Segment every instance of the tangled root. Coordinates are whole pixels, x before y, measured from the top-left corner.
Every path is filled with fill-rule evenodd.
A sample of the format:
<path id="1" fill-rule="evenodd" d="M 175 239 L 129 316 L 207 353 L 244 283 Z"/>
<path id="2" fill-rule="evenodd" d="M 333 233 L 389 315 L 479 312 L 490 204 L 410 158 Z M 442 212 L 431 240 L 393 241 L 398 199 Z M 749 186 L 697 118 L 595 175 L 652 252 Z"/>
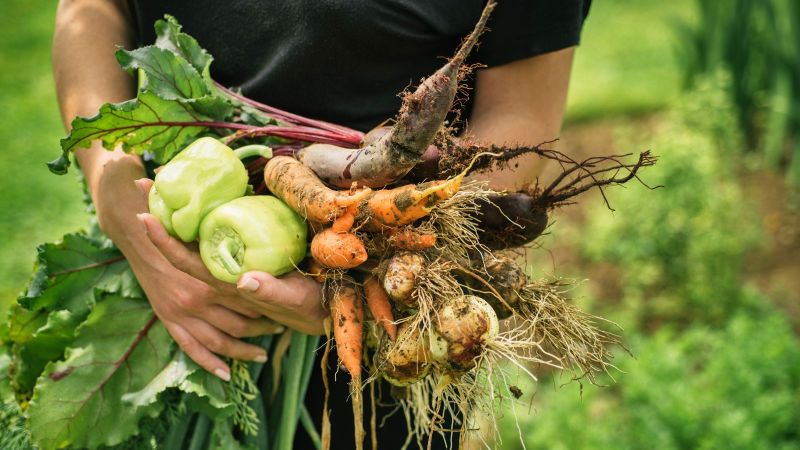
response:
<path id="1" fill-rule="evenodd" d="M 419 227 L 423 230 L 433 232 L 437 237 L 436 249 L 443 258 L 453 261 L 468 261 L 473 253 L 489 251 L 480 240 L 479 216 L 482 205 L 490 202 L 489 197 L 499 193 L 487 188 L 485 182 L 468 182 L 463 184 L 461 189 L 451 198 L 434 208 L 428 217 Z"/>
<path id="2" fill-rule="evenodd" d="M 521 301 L 517 307 L 521 320 L 516 328 L 531 333 L 549 353 L 556 357 L 561 367 L 571 372 L 573 380 L 587 379 L 593 384 L 598 384 L 597 375 L 617 368 L 610 362 L 613 357 L 609 347 L 620 346 L 624 348 L 618 335 L 600 328 L 596 325 L 602 321 L 617 327 L 614 323 L 582 311 L 568 302 L 564 295 L 564 291 L 567 284 L 559 280 L 529 282 L 520 293 Z"/>

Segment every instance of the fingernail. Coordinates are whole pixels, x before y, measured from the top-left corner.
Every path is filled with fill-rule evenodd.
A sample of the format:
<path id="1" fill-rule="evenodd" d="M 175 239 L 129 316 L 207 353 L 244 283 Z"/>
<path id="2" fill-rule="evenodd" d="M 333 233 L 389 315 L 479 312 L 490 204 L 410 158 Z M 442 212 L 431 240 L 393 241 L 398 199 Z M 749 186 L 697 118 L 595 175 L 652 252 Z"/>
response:
<path id="1" fill-rule="evenodd" d="M 230 381 L 230 373 L 223 369 L 219 368 L 214 371 L 215 375 L 221 379 L 226 382 Z"/>
<path id="2" fill-rule="evenodd" d="M 248 277 L 243 277 L 236 286 L 240 289 L 247 292 L 254 292 L 259 288 L 260 284 L 256 279 Z"/>
<path id="3" fill-rule="evenodd" d="M 261 363 L 266 363 L 266 362 L 268 358 L 265 352 L 264 354 L 260 354 L 253 359 L 254 362 Z"/>
<path id="4" fill-rule="evenodd" d="M 280 326 L 275 329 L 275 334 L 280 334 L 284 332 L 285 332 L 286 328 L 285 326 Z"/>

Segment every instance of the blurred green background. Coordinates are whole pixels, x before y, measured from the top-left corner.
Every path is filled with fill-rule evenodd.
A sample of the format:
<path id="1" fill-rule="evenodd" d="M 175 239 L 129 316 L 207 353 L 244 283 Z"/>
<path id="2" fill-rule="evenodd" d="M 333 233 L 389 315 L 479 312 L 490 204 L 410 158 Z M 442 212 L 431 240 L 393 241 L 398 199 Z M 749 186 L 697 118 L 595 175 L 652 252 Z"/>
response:
<path id="1" fill-rule="evenodd" d="M 561 149 L 578 157 L 653 149 L 662 159 L 643 176 L 647 184 L 665 186 L 652 191 L 640 185 L 606 190 L 615 211 L 608 210 L 596 193 L 554 214 L 555 224 L 538 248 L 527 252 L 532 272 L 581 279 L 573 294 L 580 305 L 623 326 L 622 335 L 636 358 L 620 353 L 616 362 L 621 371 L 610 374 L 607 387 L 600 388 L 546 375 L 535 385 L 526 385 L 521 404 L 502 410 L 503 448 L 520 448 L 519 435 L 529 448 L 580 449 L 718 449 L 800 449 L 800 202 L 797 188 L 800 178 L 800 50 L 800 9 L 796 0 L 678 0 L 671 2 L 607 0 L 594 2 L 576 58 Z M 0 127 L 0 162 L 6 174 L 0 181 L 0 309 L 12 301 L 24 286 L 32 270 L 37 245 L 87 224 L 77 175 L 50 175 L 43 163 L 56 157 L 63 130 L 54 96 L 49 53 L 54 9 L 53 2 L 10 0 L 0 16 L 0 99 L 4 112 Z"/>

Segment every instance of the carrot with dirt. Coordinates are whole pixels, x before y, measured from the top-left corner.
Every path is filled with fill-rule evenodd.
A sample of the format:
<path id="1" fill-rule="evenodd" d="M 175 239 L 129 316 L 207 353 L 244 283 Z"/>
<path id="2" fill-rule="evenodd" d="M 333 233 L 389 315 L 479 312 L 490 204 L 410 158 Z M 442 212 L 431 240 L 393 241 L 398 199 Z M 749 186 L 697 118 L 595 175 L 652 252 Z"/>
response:
<path id="1" fill-rule="evenodd" d="M 333 228 L 328 228 L 316 234 L 312 240 L 311 245 L 311 254 L 314 260 L 324 267 L 331 269 L 349 269 L 359 266 L 367 260 L 368 255 L 363 243 L 356 235 L 348 232 L 336 232 Z"/>
<path id="2" fill-rule="evenodd" d="M 296 212 L 310 221 L 326 224 L 334 220 L 345 213 L 348 207 L 356 205 L 372 192 L 368 189 L 351 192 L 332 190 L 323 184 L 313 171 L 295 159 L 287 156 L 279 156 L 271 158 L 264 168 L 264 181 L 271 193 L 285 202 Z"/>
<path id="3" fill-rule="evenodd" d="M 365 199 L 356 206 L 350 207 L 355 209 L 356 222 L 364 225 L 366 231 L 376 231 L 389 227 L 399 227 L 408 225 L 428 215 L 433 210 L 435 206 L 449 199 L 459 191 L 465 174 L 461 174 L 447 180 L 439 180 L 416 185 L 412 184 L 398 187 L 393 189 L 384 189 L 371 192 Z"/>
<path id="4" fill-rule="evenodd" d="M 361 389 L 361 373 L 363 326 L 363 307 L 361 298 L 355 287 L 349 283 L 342 284 L 332 287 L 332 296 L 330 304 L 333 332 L 336 344 L 337 354 L 342 365 L 351 376 L 351 393 L 352 397 L 355 431 L 355 440 L 358 450 L 362 448 L 364 435 L 363 422 L 363 405 Z"/>
<path id="5" fill-rule="evenodd" d="M 317 144 L 309 146 L 299 152 L 298 159 L 313 170 L 325 183 L 342 188 L 348 188 L 355 182 L 361 186 L 381 187 L 401 178 L 421 160 L 422 156 L 435 139 L 450 111 L 458 89 L 459 80 L 463 74 L 462 66 L 484 29 L 495 2 L 490 0 L 485 7 L 474 29 L 461 45 L 454 56 L 440 69 L 421 83 L 412 94 L 405 94 L 398 118 L 390 131 L 377 138 L 374 142 L 366 142 L 360 149 L 347 149 L 328 144 Z"/>
<path id="6" fill-rule="evenodd" d="M 308 269 L 307 274 L 320 284 L 326 282 L 328 270 L 325 268 L 313 258 L 309 258 Z"/>
<path id="7" fill-rule="evenodd" d="M 393 229 L 388 232 L 390 236 L 388 242 L 391 247 L 401 250 L 416 251 L 421 251 L 433 247 L 436 243 L 436 234 L 423 232 L 419 230 L 407 227 L 399 229 Z"/>
<path id="8" fill-rule="evenodd" d="M 344 231 L 356 223 L 365 227 L 366 231 L 376 231 L 388 227 L 392 228 L 407 225 L 428 215 L 434 207 L 450 198 L 459 191 L 466 171 L 447 180 L 439 180 L 415 185 L 411 184 L 391 189 L 374 190 L 367 189 L 344 191 L 336 191 L 325 186 L 313 172 L 298 161 L 289 157 L 279 156 L 271 159 L 264 168 L 265 182 L 271 193 L 285 202 L 296 212 L 310 221 L 326 224 L 336 220 L 336 230 Z M 347 214 L 352 214 L 353 223 Z"/>
<path id="9" fill-rule="evenodd" d="M 395 323 L 390 301 L 386 292 L 377 277 L 369 275 L 363 284 L 363 288 L 367 305 L 375 321 L 381 325 L 389 336 L 392 341 L 395 341 L 397 337 L 397 326 Z"/>
<path id="10" fill-rule="evenodd" d="M 354 216 L 350 211 L 346 211 L 336 218 L 330 228 L 325 229 L 315 234 L 311 244 L 311 255 L 314 261 L 325 268 L 332 269 L 349 269 L 359 266 L 367 260 L 368 256 L 366 249 L 361 239 L 351 232 L 354 222 Z"/>

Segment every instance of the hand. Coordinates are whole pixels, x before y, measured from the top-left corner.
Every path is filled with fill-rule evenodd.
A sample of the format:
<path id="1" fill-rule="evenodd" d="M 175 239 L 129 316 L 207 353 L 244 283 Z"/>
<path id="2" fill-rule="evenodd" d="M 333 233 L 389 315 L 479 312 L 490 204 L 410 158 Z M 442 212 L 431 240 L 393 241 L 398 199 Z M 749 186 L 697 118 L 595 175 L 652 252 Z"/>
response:
<path id="1" fill-rule="evenodd" d="M 183 288 L 172 301 L 150 301 L 166 326 L 165 315 L 171 324 L 166 327 L 170 333 L 189 356 L 205 368 L 212 367 L 214 373 L 222 362 L 213 353 L 244 359 L 253 359 L 232 355 L 249 352 L 253 346 L 235 340 L 230 336 L 241 337 L 263 334 L 255 331 L 262 328 L 252 321 L 273 324 L 270 331 L 277 332 L 272 320 L 255 318 L 264 316 L 308 334 L 323 334 L 322 322 L 327 313 L 321 304 L 321 285 L 295 271 L 279 279 L 263 272 L 249 272 L 243 275 L 237 285 L 222 282 L 213 277 L 203 264 L 195 245 L 189 246 L 169 235 L 156 217 L 149 214 L 140 214 L 139 219 L 145 227 L 149 239 L 177 272 L 170 284 Z M 141 179 L 135 182 L 145 196 L 148 192 L 153 180 Z M 204 336 L 210 327 L 223 331 L 222 336 L 212 332 L 212 338 L 199 339 L 196 335 Z M 227 366 L 223 366 L 222 379 L 227 370 Z"/>
<path id="2" fill-rule="evenodd" d="M 322 306 L 322 285 L 297 271 L 291 272 L 279 278 L 264 272 L 252 271 L 242 275 L 237 284 L 237 288 L 246 302 L 247 307 L 259 312 L 277 322 L 307 334 L 318 335 L 324 334 L 323 320 L 329 316 L 329 312 Z"/>

